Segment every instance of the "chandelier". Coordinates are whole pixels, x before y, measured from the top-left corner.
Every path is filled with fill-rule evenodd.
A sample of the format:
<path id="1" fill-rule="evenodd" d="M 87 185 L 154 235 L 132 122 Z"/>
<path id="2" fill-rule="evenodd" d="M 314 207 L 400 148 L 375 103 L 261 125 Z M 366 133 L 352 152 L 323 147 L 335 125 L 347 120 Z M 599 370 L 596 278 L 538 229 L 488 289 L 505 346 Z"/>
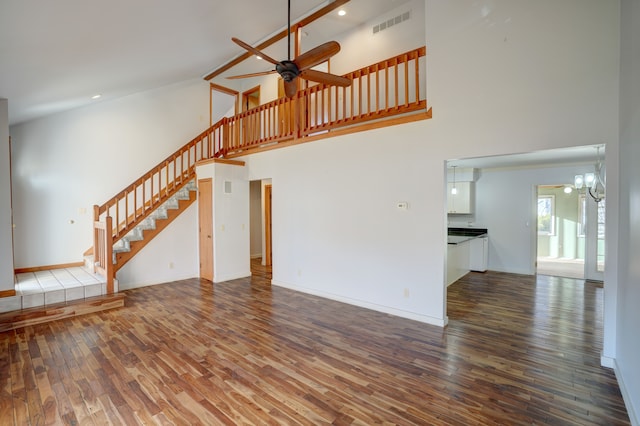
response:
<path id="1" fill-rule="evenodd" d="M 591 197 L 597 203 L 603 200 L 605 196 L 605 181 L 602 170 L 602 160 L 600 156 L 600 145 L 597 148 L 597 160 L 595 166 L 595 173 L 586 173 L 583 175 L 575 175 L 574 182 L 576 189 L 580 190 L 584 187 Z"/>

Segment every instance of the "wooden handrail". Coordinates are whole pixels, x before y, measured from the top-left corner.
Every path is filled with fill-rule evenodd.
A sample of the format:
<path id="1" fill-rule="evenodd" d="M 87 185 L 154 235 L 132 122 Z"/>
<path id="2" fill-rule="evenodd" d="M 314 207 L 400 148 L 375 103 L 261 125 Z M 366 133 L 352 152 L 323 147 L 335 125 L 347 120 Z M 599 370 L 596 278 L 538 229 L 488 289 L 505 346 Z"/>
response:
<path id="1" fill-rule="evenodd" d="M 425 92 L 421 82 L 424 78 L 425 66 L 421 58 L 427 54 L 424 46 L 344 75 L 353 81 L 349 88 L 317 84 L 300 91 L 292 99 L 281 98 L 217 122 L 103 204 L 94 208 L 94 222 L 101 222 L 107 218 L 113 218 L 112 243 L 119 240 L 154 211 L 157 207 L 195 177 L 195 163 L 217 157 L 238 156 L 264 149 L 269 149 L 283 142 L 318 139 L 318 134 L 327 133 L 345 127 L 354 126 L 367 121 L 387 119 L 393 116 L 426 110 Z M 99 247 L 94 247 L 95 254 Z"/>
<path id="2" fill-rule="evenodd" d="M 94 221 L 94 253 L 93 272 L 102 275 L 106 278 L 107 288 L 107 294 L 114 294 L 114 278 L 113 253 L 112 218 L 108 215 L 104 221 Z M 98 210 L 98 206 L 94 206 L 94 210 Z"/>
<path id="3" fill-rule="evenodd" d="M 195 165 L 197 161 L 212 158 L 217 151 L 222 151 L 222 135 L 225 120 L 221 120 L 197 136 L 184 146 L 137 179 L 102 205 L 98 206 L 94 214 L 94 222 L 106 216 L 114 217 L 114 241 L 118 240 L 142 221 L 163 202 L 176 192 L 195 176 Z"/>

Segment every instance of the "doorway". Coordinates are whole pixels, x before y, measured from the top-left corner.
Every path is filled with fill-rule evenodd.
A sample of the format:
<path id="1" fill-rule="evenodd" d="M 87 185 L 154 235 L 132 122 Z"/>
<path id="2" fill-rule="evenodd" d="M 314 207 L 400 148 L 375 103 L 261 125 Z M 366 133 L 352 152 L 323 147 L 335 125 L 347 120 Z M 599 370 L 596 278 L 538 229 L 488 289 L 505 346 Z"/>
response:
<path id="1" fill-rule="evenodd" d="M 260 135 L 260 125 L 259 114 L 251 114 L 250 116 L 242 118 L 242 123 L 243 139 L 244 143 L 247 143 L 258 140 Z M 257 86 L 242 93 L 242 112 L 245 112 L 257 107 L 260 105 L 260 86 Z"/>
<path id="2" fill-rule="evenodd" d="M 585 279 L 585 230 L 581 208 L 584 194 L 579 194 L 571 184 L 560 184 L 556 185 L 537 185 L 537 244 L 536 273 L 542 275 L 548 275 L 579 279 Z"/>
<path id="3" fill-rule="evenodd" d="M 537 274 L 598 281 L 604 281 L 605 214 L 605 201 L 594 202 L 588 191 L 577 190 L 572 184 L 562 184 L 558 185 L 537 185 L 537 235 L 536 270 Z"/>
<path id="4" fill-rule="evenodd" d="M 252 275 L 257 275 L 271 279 L 272 255 L 272 224 L 272 213 L 271 200 L 272 188 L 271 179 L 250 181 L 250 245 L 251 265 Z"/>

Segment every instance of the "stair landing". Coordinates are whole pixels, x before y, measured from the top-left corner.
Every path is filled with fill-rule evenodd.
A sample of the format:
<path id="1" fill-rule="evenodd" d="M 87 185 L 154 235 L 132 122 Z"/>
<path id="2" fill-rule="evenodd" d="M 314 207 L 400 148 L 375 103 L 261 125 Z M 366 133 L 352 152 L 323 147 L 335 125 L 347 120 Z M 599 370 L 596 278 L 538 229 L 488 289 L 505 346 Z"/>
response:
<path id="1" fill-rule="evenodd" d="M 16 275 L 16 296 L 0 298 L 0 313 L 32 308 L 40 308 L 52 305 L 85 299 L 93 297 L 107 295 L 106 280 L 101 276 L 93 273 L 83 267 L 73 267 L 69 268 L 20 273 Z"/>
<path id="2" fill-rule="evenodd" d="M 107 294 L 106 282 L 102 276 L 95 274 L 82 267 L 72 267 L 74 268 L 58 269 L 16 274 L 16 296 L 4 298 L 0 298 L 0 332 L 51 321 L 124 306 L 124 293 Z"/>

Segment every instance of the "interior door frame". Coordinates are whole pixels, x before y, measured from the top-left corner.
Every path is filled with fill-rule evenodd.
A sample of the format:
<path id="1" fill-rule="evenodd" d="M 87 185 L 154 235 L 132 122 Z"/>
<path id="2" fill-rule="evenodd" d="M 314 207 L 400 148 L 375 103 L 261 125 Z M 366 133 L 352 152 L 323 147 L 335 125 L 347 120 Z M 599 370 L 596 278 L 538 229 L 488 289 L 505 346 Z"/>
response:
<path id="1" fill-rule="evenodd" d="M 272 184 L 268 184 L 264 186 L 264 204 L 265 202 L 264 211 L 265 245 L 265 254 L 264 259 L 265 266 L 272 266 Z"/>
<path id="2" fill-rule="evenodd" d="M 213 234 L 214 230 L 213 225 L 213 178 L 204 178 L 197 181 L 198 191 L 198 213 L 199 257 L 199 274 L 200 278 L 208 279 L 213 282 L 214 270 L 214 261 L 213 256 L 214 252 L 213 239 Z M 210 260 L 203 257 L 208 255 L 207 251 L 202 248 L 206 246 L 210 246 Z M 203 184 L 209 185 L 209 189 L 204 197 L 203 194 Z M 207 224 L 209 233 L 203 231 L 203 224 Z M 210 271 L 208 267 L 203 274 L 203 263 L 206 268 L 210 265 Z"/>

